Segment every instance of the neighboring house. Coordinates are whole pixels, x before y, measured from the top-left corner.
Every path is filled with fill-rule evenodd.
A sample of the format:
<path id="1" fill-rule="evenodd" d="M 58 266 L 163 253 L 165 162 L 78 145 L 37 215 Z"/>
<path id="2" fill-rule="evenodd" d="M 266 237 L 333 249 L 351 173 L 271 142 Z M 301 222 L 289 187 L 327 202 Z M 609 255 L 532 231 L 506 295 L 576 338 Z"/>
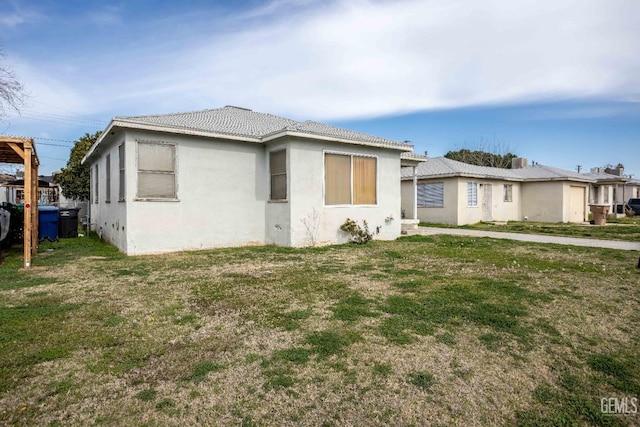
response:
<path id="1" fill-rule="evenodd" d="M 227 246 L 274 244 L 286 246 L 347 242 L 349 236 L 339 229 L 348 217 L 361 223 L 365 219 L 377 239 L 396 239 L 401 233 L 400 166 L 417 164 L 419 159 L 401 158 L 401 154 L 412 152 L 412 145 L 309 121 L 301 122 L 236 107 L 228 107 L 186 113 L 114 118 L 82 161 L 91 167 L 91 188 L 90 211 L 92 226 L 108 241 L 127 254 L 143 254 Z"/>
<path id="2" fill-rule="evenodd" d="M 524 220 L 548 222 L 583 222 L 587 220 L 589 211 L 587 205 L 589 186 L 594 180 L 578 173 L 541 165 L 527 166 L 526 159 L 514 159 L 514 169 L 504 169 L 471 165 L 442 157 L 432 159 L 419 165 L 414 171 L 405 167 L 402 172 L 402 205 L 405 217 L 412 217 L 415 213 L 412 208 L 413 188 L 412 182 L 416 181 L 417 216 L 421 221 L 459 225 L 476 223 L 482 221 L 519 221 Z"/>
<path id="3" fill-rule="evenodd" d="M 590 203 L 599 204 L 605 204 L 610 206 L 610 212 L 615 212 L 622 213 L 621 205 L 627 202 L 631 198 L 636 198 L 640 197 L 640 182 L 624 175 L 624 169 L 621 165 L 615 168 L 592 168 L 590 172 L 583 174 L 595 181 L 590 188 Z M 616 205 L 620 205 L 620 208 L 616 209 Z"/>

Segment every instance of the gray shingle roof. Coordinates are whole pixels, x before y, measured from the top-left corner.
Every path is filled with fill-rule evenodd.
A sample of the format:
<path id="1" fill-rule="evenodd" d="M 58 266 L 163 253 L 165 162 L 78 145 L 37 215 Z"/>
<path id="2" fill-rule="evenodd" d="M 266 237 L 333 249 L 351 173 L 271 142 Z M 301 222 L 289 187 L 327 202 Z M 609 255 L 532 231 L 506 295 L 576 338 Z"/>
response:
<path id="1" fill-rule="evenodd" d="M 543 165 L 538 164 L 519 169 L 505 169 L 472 165 L 449 159 L 442 157 L 430 158 L 429 161 L 422 163 L 418 166 L 416 171 L 419 178 L 439 178 L 459 176 L 477 178 L 494 179 L 512 181 L 535 181 L 558 180 L 568 180 L 586 182 L 594 182 L 595 179 L 579 173 Z M 412 177 L 412 170 L 408 169 L 403 169 L 402 174 L 402 178 L 407 179 Z"/>
<path id="2" fill-rule="evenodd" d="M 281 133 L 293 133 L 305 135 L 312 137 L 324 137 L 350 141 L 360 144 L 382 146 L 404 150 L 412 150 L 412 145 L 405 143 L 353 131 L 311 121 L 298 122 L 290 119 L 237 107 L 228 106 L 220 108 L 181 113 L 141 116 L 115 117 L 113 121 L 133 125 L 144 125 L 169 129 L 178 133 L 182 133 L 190 131 L 227 135 L 233 137 L 255 138 L 258 142 L 266 141 L 270 138 Z"/>

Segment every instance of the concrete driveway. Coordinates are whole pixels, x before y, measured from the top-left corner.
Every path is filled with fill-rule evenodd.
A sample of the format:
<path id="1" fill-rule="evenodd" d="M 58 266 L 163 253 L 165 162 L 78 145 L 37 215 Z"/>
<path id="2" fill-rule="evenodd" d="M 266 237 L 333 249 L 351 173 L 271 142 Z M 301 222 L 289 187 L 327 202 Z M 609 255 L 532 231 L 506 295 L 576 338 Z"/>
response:
<path id="1" fill-rule="evenodd" d="M 529 234 L 475 230 L 451 228 L 425 227 L 419 227 L 415 230 L 408 230 L 407 235 L 431 235 L 442 234 L 466 236 L 479 237 L 485 237 L 542 243 L 547 243 L 567 245 L 604 248 L 626 250 L 640 251 L 640 242 L 617 241 L 583 238 L 566 237 L 558 236 Z"/>

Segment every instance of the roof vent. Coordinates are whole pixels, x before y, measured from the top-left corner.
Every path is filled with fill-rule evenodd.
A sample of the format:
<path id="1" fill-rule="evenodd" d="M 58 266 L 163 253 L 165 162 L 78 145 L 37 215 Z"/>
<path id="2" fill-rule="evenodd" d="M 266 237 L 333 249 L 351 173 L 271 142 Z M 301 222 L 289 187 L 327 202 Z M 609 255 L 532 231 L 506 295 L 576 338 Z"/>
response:
<path id="1" fill-rule="evenodd" d="M 236 106 L 230 105 L 226 105 L 225 108 L 232 108 L 248 111 L 252 111 L 252 110 L 247 108 Z"/>

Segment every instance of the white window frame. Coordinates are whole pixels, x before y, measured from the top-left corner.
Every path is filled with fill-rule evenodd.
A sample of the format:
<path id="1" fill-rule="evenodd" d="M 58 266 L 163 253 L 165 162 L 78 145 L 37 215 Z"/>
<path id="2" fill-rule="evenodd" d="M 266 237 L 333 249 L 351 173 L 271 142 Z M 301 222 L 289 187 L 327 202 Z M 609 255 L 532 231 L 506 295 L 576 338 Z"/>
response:
<path id="1" fill-rule="evenodd" d="M 98 204 L 99 202 L 99 162 L 96 162 L 94 169 L 94 204 Z"/>
<path id="2" fill-rule="evenodd" d="M 269 201 L 282 202 L 288 201 L 289 188 L 288 175 L 289 167 L 288 152 L 287 148 L 279 148 L 268 152 L 269 172 L 269 179 L 270 177 L 269 186 Z M 285 198 L 272 198 L 272 180 L 274 176 L 280 176 L 285 175 Z M 271 155 L 279 152 L 284 152 L 285 162 L 285 171 L 281 173 L 273 173 L 271 169 Z"/>
<path id="3" fill-rule="evenodd" d="M 479 186 L 478 182 L 474 181 L 468 181 L 467 184 L 467 207 L 478 207 L 478 192 Z"/>
<path id="4" fill-rule="evenodd" d="M 327 208 L 344 207 L 377 207 L 379 204 L 379 171 L 380 165 L 379 156 L 375 155 L 341 151 L 327 150 L 323 150 L 322 162 L 323 174 L 323 190 L 322 194 L 323 206 Z M 347 204 L 334 204 L 328 205 L 325 203 L 326 199 L 326 184 L 325 161 L 326 154 L 330 154 L 346 156 L 350 156 L 350 197 L 351 203 Z M 376 159 L 376 204 L 353 204 L 354 193 L 353 184 L 353 157 L 363 157 Z"/>
<path id="5" fill-rule="evenodd" d="M 504 184 L 503 187 L 503 202 L 508 203 L 514 202 L 513 201 L 513 184 Z"/>
<path id="6" fill-rule="evenodd" d="M 178 151 L 176 143 L 163 141 L 149 140 L 136 140 L 136 201 L 157 201 L 161 202 L 172 201 L 176 202 L 179 201 L 178 196 Z M 174 186 L 173 197 L 151 196 L 139 196 L 139 176 L 140 172 L 139 167 L 139 150 L 140 144 L 156 145 L 169 146 L 173 147 L 173 172 L 164 172 L 142 171 L 144 172 L 168 174 L 172 174 L 174 178 L 173 182 Z"/>
<path id="7" fill-rule="evenodd" d="M 126 200 L 125 187 L 125 156 L 125 147 L 124 142 L 118 146 L 119 178 L 119 194 L 118 198 L 119 202 L 123 202 Z"/>
<path id="8" fill-rule="evenodd" d="M 417 207 L 426 208 L 444 208 L 444 182 L 418 182 L 418 192 Z M 432 189 L 431 191 L 426 187 L 434 187 L 437 186 L 441 189 Z M 434 198 L 434 192 L 436 196 L 439 191 L 440 198 L 438 199 Z M 421 186 L 425 190 L 421 191 Z M 425 194 L 422 199 L 421 194 Z M 430 193 L 433 199 L 429 197 Z"/>
<path id="9" fill-rule="evenodd" d="M 105 203 L 111 203 L 111 153 L 107 153 L 105 159 Z"/>

